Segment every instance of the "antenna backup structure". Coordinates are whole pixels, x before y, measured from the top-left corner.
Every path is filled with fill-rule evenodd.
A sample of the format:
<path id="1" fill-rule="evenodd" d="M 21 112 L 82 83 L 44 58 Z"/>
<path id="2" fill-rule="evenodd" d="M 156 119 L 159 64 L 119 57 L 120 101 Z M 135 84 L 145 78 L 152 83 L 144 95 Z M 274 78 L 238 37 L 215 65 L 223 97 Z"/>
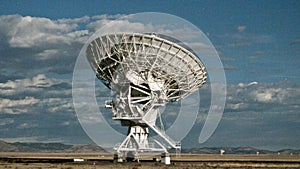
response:
<path id="1" fill-rule="evenodd" d="M 164 106 L 169 102 L 175 102 L 180 100 L 197 90 L 205 83 L 206 77 L 206 73 L 205 68 L 202 63 L 189 48 L 179 44 L 169 37 L 161 35 L 136 33 L 116 33 L 98 37 L 89 43 L 86 52 L 87 58 L 98 79 L 113 92 L 113 96 L 111 101 L 106 102 L 106 107 L 112 107 L 112 115 L 114 120 L 120 120 L 122 126 L 128 126 L 128 133 L 124 141 L 114 147 L 116 157 L 119 161 L 125 156 L 137 157 L 142 154 L 159 153 L 167 153 L 167 150 L 163 143 L 153 138 L 149 137 L 149 128 L 159 135 L 164 141 L 177 150 L 181 150 L 181 143 L 175 141 L 165 133 L 161 118 L 160 107 Z M 161 124 L 157 126 L 158 120 Z"/>

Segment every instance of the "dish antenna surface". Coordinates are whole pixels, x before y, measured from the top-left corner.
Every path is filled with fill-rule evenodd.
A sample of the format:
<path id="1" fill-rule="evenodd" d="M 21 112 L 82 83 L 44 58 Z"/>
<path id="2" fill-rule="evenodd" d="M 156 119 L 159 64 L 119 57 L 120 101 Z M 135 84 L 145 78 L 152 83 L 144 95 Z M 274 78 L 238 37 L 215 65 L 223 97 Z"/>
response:
<path id="1" fill-rule="evenodd" d="M 128 126 L 128 133 L 124 141 L 116 145 L 114 149 L 121 157 L 122 155 L 135 157 L 145 153 L 160 153 L 167 152 L 167 148 L 160 142 L 149 137 L 149 127 L 173 148 L 180 151 L 181 147 L 181 143 L 175 141 L 165 133 L 161 118 L 160 107 L 164 106 L 169 102 L 175 102 L 186 97 L 202 86 L 206 80 L 206 71 L 204 66 L 197 56 L 188 47 L 168 36 L 152 34 L 132 33 L 116 33 L 101 36 L 96 38 L 89 43 L 86 50 L 86 55 L 88 60 L 98 79 L 102 81 L 112 92 L 112 100 L 106 102 L 106 107 L 112 108 L 112 119 L 121 121 L 121 126 Z M 158 120 L 161 124 L 157 125 Z"/>

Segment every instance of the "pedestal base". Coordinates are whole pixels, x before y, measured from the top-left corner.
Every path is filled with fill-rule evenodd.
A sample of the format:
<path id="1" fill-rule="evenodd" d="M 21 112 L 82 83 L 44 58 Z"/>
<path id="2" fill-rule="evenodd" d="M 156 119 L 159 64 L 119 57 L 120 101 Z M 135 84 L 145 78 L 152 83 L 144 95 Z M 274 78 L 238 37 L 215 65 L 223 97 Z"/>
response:
<path id="1" fill-rule="evenodd" d="M 167 165 L 171 164 L 170 157 L 169 153 L 162 153 L 161 158 L 161 163 L 163 163 Z"/>
<path id="2" fill-rule="evenodd" d="M 119 163 L 123 162 L 123 156 L 119 154 L 114 154 L 114 157 L 113 162 L 115 163 Z"/>

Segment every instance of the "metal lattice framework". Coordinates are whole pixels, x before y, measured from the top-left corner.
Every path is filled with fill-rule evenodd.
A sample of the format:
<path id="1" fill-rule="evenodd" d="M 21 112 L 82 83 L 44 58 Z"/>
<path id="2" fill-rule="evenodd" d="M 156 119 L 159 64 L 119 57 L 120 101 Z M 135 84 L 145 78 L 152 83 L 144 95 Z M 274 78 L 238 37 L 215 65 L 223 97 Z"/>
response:
<path id="1" fill-rule="evenodd" d="M 167 151 L 163 145 L 156 141 L 159 148 L 151 147 L 148 141 L 148 126 L 157 133 L 174 148 L 180 148 L 180 144 L 177 143 L 165 134 L 163 127 L 157 127 L 156 123 L 157 115 L 161 118 L 160 113 L 158 108 L 169 102 L 177 101 L 187 96 L 198 89 L 205 83 L 206 77 L 205 67 L 193 52 L 176 43 L 161 37 L 160 35 L 133 33 L 122 33 L 118 34 L 111 34 L 96 38 L 88 46 L 86 52 L 88 60 L 99 79 L 109 88 L 114 92 L 113 100 L 107 104 L 107 107 L 112 107 L 113 114 L 113 118 L 121 121 L 122 125 L 131 127 L 126 139 L 116 147 L 117 152 L 136 152 L 148 150 L 149 151 Z"/>
<path id="2" fill-rule="evenodd" d="M 137 73 L 142 73 L 147 72 L 160 79 L 164 80 L 164 87 L 167 91 L 167 95 L 168 101 L 177 100 L 186 96 L 199 88 L 206 81 L 206 74 L 204 66 L 194 54 L 186 49 L 172 42 L 154 35 L 140 34 L 112 34 L 100 37 L 91 42 L 88 48 L 88 58 L 99 79 L 100 79 L 111 88 L 111 83 L 117 83 L 114 76 L 117 72 L 116 71 L 122 72 L 134 69 L 133 70 Z M 143 81 L 143 79 L 135 79 L 138 80 Z"/>

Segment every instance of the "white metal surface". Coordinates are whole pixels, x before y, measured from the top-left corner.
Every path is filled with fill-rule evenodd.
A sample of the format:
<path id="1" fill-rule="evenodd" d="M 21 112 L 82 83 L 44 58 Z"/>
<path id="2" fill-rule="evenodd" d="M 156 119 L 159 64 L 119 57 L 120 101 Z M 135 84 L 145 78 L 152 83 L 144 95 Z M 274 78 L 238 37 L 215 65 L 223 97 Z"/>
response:
<path id="1" fill-rule="evenodd" d="M 116 78 L 121 74 L 129 78 L 131 82 L 137 84 L 148 83 L 151 88 L 163 88 L 165 91 L 167 101 L 176 101 L 182 98 L 196 90 L 203 85 L 206 79 L 206 72 L 204 66 L 196 56 L 190 51 L 172 42 L 154 35 L 140 34 L 136 33 L 134 34 L 112 34 L 103 36 L 96 39 L 90 43 L 87 49 L 87 57 L 98 78 L 102 80 L 104 84 L 112 88 L 112 85 L 119 83 Z"/>

